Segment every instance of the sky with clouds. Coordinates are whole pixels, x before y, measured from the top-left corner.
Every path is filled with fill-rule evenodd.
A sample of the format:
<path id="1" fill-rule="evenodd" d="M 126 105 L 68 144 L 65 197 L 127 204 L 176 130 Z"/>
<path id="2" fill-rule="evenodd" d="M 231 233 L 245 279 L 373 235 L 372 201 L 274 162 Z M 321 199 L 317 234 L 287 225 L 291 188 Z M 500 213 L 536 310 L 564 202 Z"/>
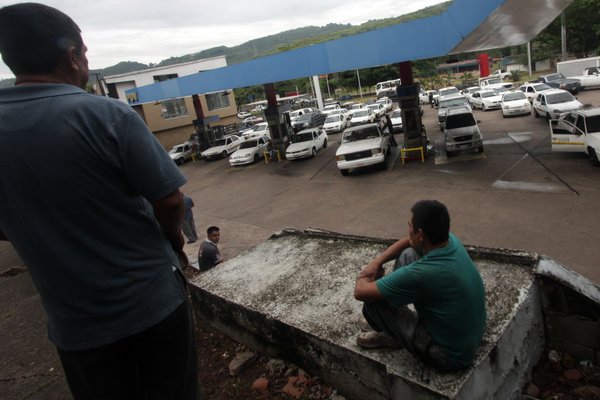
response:
<path id="1" fill-rule="evenodd" d="M 319 26 L 334 23 L 358 25 L 369 20 L 400 16 L 444 1 L 442 0 L 289 0 L 256 0 L 248 1 L 234 0 L 209 1 L 177 0 L 159 1 L 151 0 L 107 0 L 90 2 L 77 0 L 48 0 L 43 3 L 56 8 L 71 16 L 81 29 L 84 40 L 88 47 L 89 65 L 91 69 L 105 68 L 121 61 L 137 61 L 145 64 L 157 63 L 166 58 L 193 53 L 220 45 L 235 46 L 250 40 L 309 25 Z M 14 77 L 7 66 L 0 60 L 0 79 Z M 0 0 L 0 7 L 23 1 Z"/>

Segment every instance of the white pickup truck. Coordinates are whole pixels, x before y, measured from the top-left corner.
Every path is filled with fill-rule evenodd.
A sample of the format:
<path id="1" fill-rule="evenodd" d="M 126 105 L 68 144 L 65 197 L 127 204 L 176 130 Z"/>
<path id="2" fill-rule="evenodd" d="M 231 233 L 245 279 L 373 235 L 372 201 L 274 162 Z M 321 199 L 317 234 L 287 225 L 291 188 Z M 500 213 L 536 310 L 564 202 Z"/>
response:
<path id="1" fill-rule="evenodd" d="M 550 123 L 552 151 L 577 152 L 583 152 L 587 154 L 593 166 L 600 166 L 600 107 L 586 109 L 574 110 L 561 115 L 559 119 L 551 120 Z"/>
<path id="2" fill-rule="evenodd" d="M 513 87 L 513 83 L 511 83 L 503 82 L 502 79 L 495 77 L 487 77 L 483 78 L 479 78 L 479 86 L 483 89 L 496 89 L 501 87 L 505 87 L 508 89 L 512 89 Z"/>
<path id="3" fill-rule="evenodd" d="M 587 88 L 599 86 L 600 88 L 600 67 L 589 67 L 584 69 L 581 76 L 573 76 L 568 78 L 572 79 L 576 79 L 580 81 L 580 85 L 582 89 Z"/>
<path id="4" fill-rule="evenodd" d="M 490 73 L 490 77 L 498 78 L 503 80 L 511 76 L 511 73 L 506 71 L 502 69 L 501 69 L 494 71 L 491 75 Z"/>

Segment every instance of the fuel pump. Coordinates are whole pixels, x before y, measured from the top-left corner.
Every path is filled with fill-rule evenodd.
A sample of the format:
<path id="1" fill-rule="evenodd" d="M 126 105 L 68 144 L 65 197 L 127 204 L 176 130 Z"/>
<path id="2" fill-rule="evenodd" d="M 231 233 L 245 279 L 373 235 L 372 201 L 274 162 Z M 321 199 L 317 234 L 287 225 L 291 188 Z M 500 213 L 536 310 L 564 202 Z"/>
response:
<path id="1" fill-rule="evenodd" d="M 283 105 L 279 105 L 275 107 L 269 106 L 264 110 L 265 119 L 269 127 L 271 138 L 274 148 L 278 150 L 280 155 L 283 156 L 293 131 L 290 124 L 289 115 L 291 108 L 291 104 L 285 104 Z"/>
<path id="2" fill-rule="evenodd" d="M 421 119 L 420 106 L 419 99 L 420 83 L 408 85 L 399 85 L 396 89 L 403 122 L 404 138 L 403 148 L 407 151 L 410 149 L 416 149 L 421 148 L 424 154 L 428 154 L 428 145 L 429 141 Z"/>

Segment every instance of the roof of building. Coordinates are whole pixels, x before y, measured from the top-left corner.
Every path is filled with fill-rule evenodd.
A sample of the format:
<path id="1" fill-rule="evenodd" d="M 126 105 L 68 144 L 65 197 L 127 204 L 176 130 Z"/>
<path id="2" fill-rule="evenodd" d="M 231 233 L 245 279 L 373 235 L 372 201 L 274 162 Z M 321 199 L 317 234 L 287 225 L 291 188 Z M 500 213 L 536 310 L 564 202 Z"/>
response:
<path id="1" fill-rule="evenodd" d="M 127 94 L 135 92 L 133 104 L 241 87 L 271 83 L 293 79 L 422 59 L 426 59 L 453 53 L 476 51 L 525 43 L 534 37 L 569 5 L 572 0 L 530 0 L 526 2 L 519 0 L 454 0 L 447 10 L 439 15 L 390 26 L 253 60 L 129 90 Z"/>

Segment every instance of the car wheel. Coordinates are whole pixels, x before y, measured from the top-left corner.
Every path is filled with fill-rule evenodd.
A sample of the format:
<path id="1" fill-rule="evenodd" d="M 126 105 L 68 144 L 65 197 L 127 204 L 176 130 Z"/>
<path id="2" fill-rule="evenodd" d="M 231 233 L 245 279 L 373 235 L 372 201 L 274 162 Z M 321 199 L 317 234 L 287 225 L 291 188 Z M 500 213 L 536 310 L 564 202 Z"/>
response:
<path id="1" fill-rule="evenodd" d="M 316 153 L 316 149 L 317 148 L 313 147 L 311 152 L 311 156 L 314 157 L 316 156 L 317 152 Z"/>
<path id="2" fill-rule="evenodd" d="M 453 157 L 456 153 L 455 151 L 450 151 L 446 150 L 446 154 L 447 158 L 449 158 Z"/>
<path id="3" fill-rule="evenodd" d="M 228 155 L 227 151 L 225 149 L 222 153 L 223 158 L 226 158 Z"/>
<path id="4" fill-rule="evenodd" d="M 535 108 L 533 110 L 533 114 L 534 118 L 539 118 L 539 114 Z"/>
<path id="5" fill-rule="evenodd" d="M 349 170 L 347 169 L 341 169 L 340 172 L 343 176 L 348 176 L 349 172 Z"/>
<path id="6" fill-rule="evenodd" d="M 182 159 L 176 159 L 175 162 L 175 164 L 179 166 L 182 165 L 183 161 L 182 163 Z"/>
<path id="7" fill-rule="evenodd" d="M 323 147 L 323 149 L 327 148 L 327 140 L 324 140 Z"/>
<path id="8" fill-rule="evenodd" d="M 485 111 L 487 111 L 487 109 L 484 103 L 482 106 L 482 110 Z"/>
<path id="9" fill-rule="evenodd" d="M 600 160 L 599 160 L 595 151 L 593 148 L 588 148 L 588 153 L 590 161 L 593 166 L 600 166 Z"/>
<path id="10" fill-rule="evenodd" d="M 477 152 L 481 154 L 481 152 L 482 154 L 484 150 L 483 146 L 481 146 L 477 148 Z"/>
<path id="11" fill-rule="evenodd" d="M 259 161 L 259 156 L 260 155 L 256 154 L 254 156 L 254 161 L 255 163 Z"/>
<path id="12" fill-rule="evenodd" d="M 550 120 L 551 118 L 550 114 L 547 112 L 545 116 L 546 120 Z"/>

